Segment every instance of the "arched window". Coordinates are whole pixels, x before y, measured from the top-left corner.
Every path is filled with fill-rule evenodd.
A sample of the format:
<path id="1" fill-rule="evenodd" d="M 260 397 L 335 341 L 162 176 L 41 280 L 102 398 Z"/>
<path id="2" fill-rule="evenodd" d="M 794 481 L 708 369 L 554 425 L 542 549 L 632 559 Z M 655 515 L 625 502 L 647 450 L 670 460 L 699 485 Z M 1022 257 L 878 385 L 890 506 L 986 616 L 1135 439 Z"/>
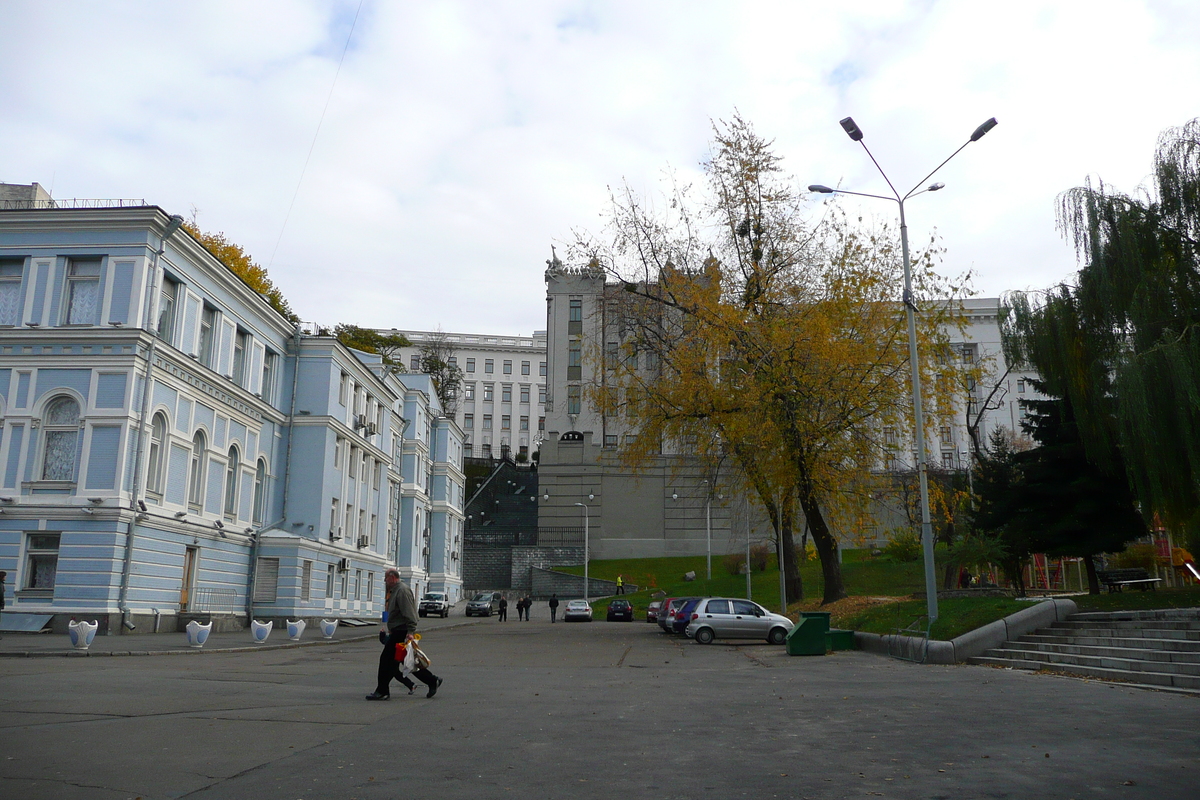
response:
<path id="1" fill-rule="evenodd" d="M 162 490 L 163 466 L 167 425 L 165 414 L 157 413 L 153 418 L 151 429 L 150 445 L 147 469 L 147 491 L 156 494 L 161 494 Z"/>
<path id="2" fill-rule="evenodd" d="M 64 481 L 74 481 L 75 464 L 79 430 L 80 413 L 78 403 L 70 397 L 59 397 L 50 402 L 46 409 L 43 422 L 43 428 L 45 440 L 42 471 L 41 476 L 43 480 Z"/>
<path id="3" fill-rule="evenodd" d="M 229 448 L 226 476 L 224 512 L 226 517 L 232 519 L 236 517 L 237 503 L 237 487 L 240 458 L 236 446 Z"/>
<path id="4" fill-rule="evenodd" d="M 266 469 L 265 460 L 259 459 L 257 463 L 255 475 L 253 505 L 253 523 L 256 525 L 261 525 L 264 518 Z"/>
<path id="5" fill-rule="evenodd" d="M 203 432 L 197 432 L 194 437 L 189 474 L 189 495 L 188 500 L 190 509 L 198 513 L 202 510 L 205 464 L 205 459 L 206 442 Z"/>

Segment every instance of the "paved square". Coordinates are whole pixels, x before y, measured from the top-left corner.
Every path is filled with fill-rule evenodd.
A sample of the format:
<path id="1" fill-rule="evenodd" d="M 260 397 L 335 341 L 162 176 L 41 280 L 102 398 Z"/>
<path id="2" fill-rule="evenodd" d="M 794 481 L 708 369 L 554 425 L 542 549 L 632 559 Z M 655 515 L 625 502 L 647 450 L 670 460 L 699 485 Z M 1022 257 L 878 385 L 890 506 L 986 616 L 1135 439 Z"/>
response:
<path id="1" fill-rule="evenodd" d="M 1200 798 L 1200 698 L 1059 677 L 964 666 L 919 666 L 855 652 L 810 658 L 788 657 L 781 648 L 755 643 L 701 645 L 664 636 L 646 623 L 551 624 L 489 620 L 428 633 L 424 643 L 446 685 L 433 701 L 397 692 L 388 703 L 368 703 L 379 645 L 369 642 L 285 650 L 122 657 L 0 659 L 0 797 L 33 800 L 144 798 L 471 798 L 896 798 Z"/>

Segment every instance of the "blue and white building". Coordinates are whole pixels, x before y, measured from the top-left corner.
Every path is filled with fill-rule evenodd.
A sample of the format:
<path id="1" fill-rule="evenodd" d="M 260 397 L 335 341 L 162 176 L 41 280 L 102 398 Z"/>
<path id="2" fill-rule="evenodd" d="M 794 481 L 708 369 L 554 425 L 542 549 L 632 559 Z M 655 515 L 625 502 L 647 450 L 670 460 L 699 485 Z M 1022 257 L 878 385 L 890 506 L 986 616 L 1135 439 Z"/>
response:
<path id="1" fill-rule="evenodd" d="M 206 250 L 161 209 L 138 202 L 92 202 L 69 208 L 34 195 L 29 202 L 0 202 L 0 569 L 8 571 L 6 614 L 49 616 L 59 629 L 71 618 L 99 619 L 108 629 L 171 630 L 185 613 L 225 612 L 236 618 L 378 617 L 385 568 L 398 565 L 414 590 L 461 594 L 462 432 L 453 421 L 441 417 L 427 377 L 389 374 L 376 357 L 347 349 L 334 338 L 302 332 Z"/>

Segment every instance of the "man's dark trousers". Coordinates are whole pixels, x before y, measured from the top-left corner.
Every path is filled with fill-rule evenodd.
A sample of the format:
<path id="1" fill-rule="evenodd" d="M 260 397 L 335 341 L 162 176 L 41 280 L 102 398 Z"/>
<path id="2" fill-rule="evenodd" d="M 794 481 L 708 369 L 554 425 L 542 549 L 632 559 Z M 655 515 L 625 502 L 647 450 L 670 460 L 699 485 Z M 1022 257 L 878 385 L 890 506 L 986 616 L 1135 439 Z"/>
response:
<path id="1" fill-rule="evenodd" d="M 399 664 L 395 658 L 395 650 L 396 644 L 405 642 L 409 631 L 405 625 L 394 629 L 390 630 L 380 656 L 377 678 L 376 693 L 380 695 L 390 695 L 390 689 L 389 684 L 393 678 L 400 679 Z"/>

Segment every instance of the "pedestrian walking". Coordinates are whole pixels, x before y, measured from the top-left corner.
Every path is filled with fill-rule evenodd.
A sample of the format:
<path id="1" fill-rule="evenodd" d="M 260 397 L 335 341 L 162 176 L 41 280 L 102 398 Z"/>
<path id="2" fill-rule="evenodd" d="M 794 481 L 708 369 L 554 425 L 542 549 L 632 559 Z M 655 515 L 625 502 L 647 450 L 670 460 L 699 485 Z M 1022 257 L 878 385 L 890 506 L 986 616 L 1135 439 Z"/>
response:
<path id="1" fill-rule="evenodd" d="M 506 621 L 507 615 L 508 602 L 505 596 L 501 595 L 499 602 L 498 621 L 501 622 Z"/>
<path id="2" fill-rule="evenodd" d="M 619 573 L 616 579 L 616 594 L 620 595 L 624 595 L 624 585 L 623 576 Z"/>
<path id="3" fill-rule="evenodd" d="M 559 603 L 556 594 L 552 594 L 552 596 L 548 602 L 552 623 L 556 622 L 556 614 Z"/>
<path id="4" fill-rule="evenodd" d="M 415 633 L 417 626 L 416 600 L 411 590 L 401 579 L 397 570 L 389 568 L 385 573 L 385 605 L 380 633 L 383 650 L 380 654 L 376 690 L 366 696 L 367 700 L 380 701 L 390 699 L 390 683 L 393 678 L 397 679 L 413 693 L 415 686 L 401 668 L 402 659 L 398 658 L 397 645 L 406 645 L 410 635 Z M 429 686 L 429 698 L 435 694 L 443 680 L 425 670 L 425 674 L 412 673 Z"/>
<path id="5" fill-rule="evenodd" d="M 518 615 L 518 621 L 523 620 L 524 616 L 524 602 L 523 598 L 517 598 L 515 605 Z"/>
<path id="6" fill-rule="evenodd" d="M 525 620 L 528 621 L 531 619 L 531 613 L 532 599 L 528 596 L 524 597 L 525 611 Z"/>
<path id="7" fill-rule="evenodd" d="M 408 676 L 413 676 L 428 686 L 427 698 L 432 698 L 437 692 L 443 680 L 432 673 L 428 668 L 430 661 L 427 655 L 419 649 L 418 644 L 421 638 L 420 634 L 409 634 L 404 644 L 404 656 L 398 659 L 398 673 L 409 688 L 409 695 L 413 694 L 414 686 Z"/>

